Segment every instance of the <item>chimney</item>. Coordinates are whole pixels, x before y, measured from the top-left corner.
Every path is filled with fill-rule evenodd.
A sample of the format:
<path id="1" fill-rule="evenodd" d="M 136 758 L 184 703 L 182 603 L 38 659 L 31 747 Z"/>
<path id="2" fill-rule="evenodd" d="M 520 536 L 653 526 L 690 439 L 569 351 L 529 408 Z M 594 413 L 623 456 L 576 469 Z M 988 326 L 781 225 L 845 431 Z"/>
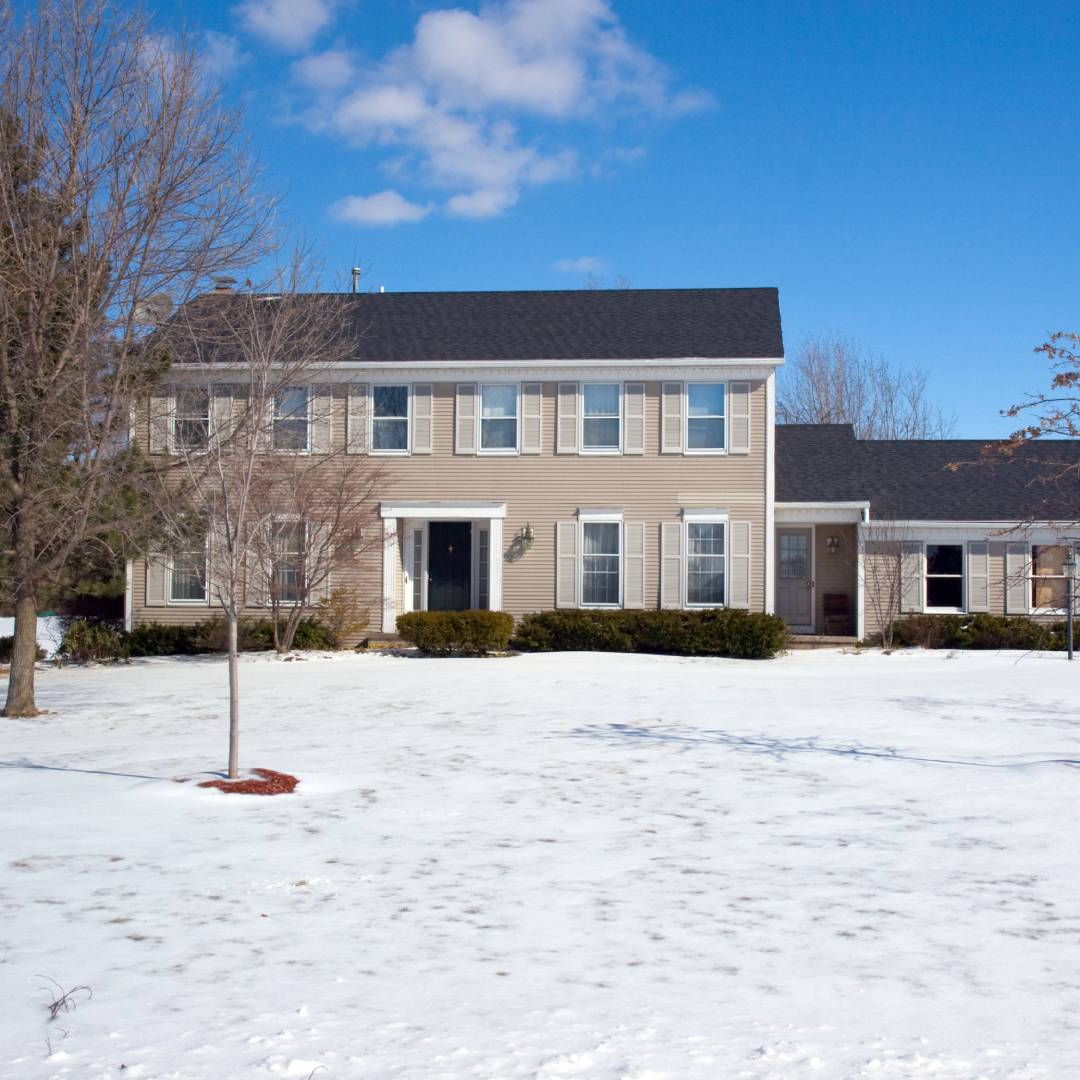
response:
<path id="1" fill-rule="evenodd" d="M 233 295 L 237 279 L 233 277 L 220 275 L 216 275 L 211 278 L 213 285 L 212 294 L 219 295 Z"/>

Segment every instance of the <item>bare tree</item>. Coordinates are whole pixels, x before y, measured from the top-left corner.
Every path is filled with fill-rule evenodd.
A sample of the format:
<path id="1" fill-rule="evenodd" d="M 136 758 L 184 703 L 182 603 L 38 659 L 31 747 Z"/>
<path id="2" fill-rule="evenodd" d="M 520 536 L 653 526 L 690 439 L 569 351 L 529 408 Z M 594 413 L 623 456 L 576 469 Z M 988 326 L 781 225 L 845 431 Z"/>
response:
<path id="1" fill-rule="evenodd" d="M 806 337 L 778 375 L 777 418 L 779 423 L 796 424 L 851 423 L 857 438 L 889 439 L 946 438 L 953 432 L 955 417 L 947 416 L 928 398 L 926 372 L 899 368 L 881 356 L 844 337 L 823 335 Z"/>
<path id="2" fill-rule="evenodd" d="M 362 453 L 363 433 L 351 432 L 348 440 L 335 439 L 334 367 L 354 352 L 342 294 L 301 291 L 309 276 L 300 254 L 288 268 L 279 273 L 269 289 L 197 298 L 179 311 L 162 335 L 176 359 L 168 376 L 173 389 L 152 399 L 149 418 L 150 448 L 164 454 L 158 503 L 168 527 L 175 575 L 177 553 L 197 595 L 205 596 L 222 612 L 228 628 L 229 721 L 228 776 L 237 776 L 239 735 L 238 623 L 245 608 L 265 606 L 276 591 L 279 608 L 287 599 L 292 606 L 281 640 L 290 641 L 306 604 L 326 582 L 332 570 L 356 557 L 364 528 L 372 518 L 381 471 L 373 459 Z M 300 529 L 296 544 L 282 543 L 286 527 Z"/>
<path id="3" fill-rule="evenodd" d="M 862 576 L 863 594 L 865 609 L 873 624 L 873 631 L 867 635 L 871 640 L 879 640 L 883 650 L 888 653 L 894 648 L 896 622 L 904 611 L 904 558 L 916 557 L 905 551 L 905 544 L 910 542 L 910 536 L 903 527 L 890 522 L 881 521 L 860 525 L 858 532 L 858 571 Z"/>
<path id="4" fill-rule="evenodd" d="M 35 715 L 34 674 L 36 608 L 41 590 L 54 582 L 79 546 L 129 533 L 138 509 L 138 456 L 127 449 L 131 410 L 161 373 L 161 358 L 148 343 L 150 324 L 224 267 L 241 265 L 259 254 L 273 202 L 254 195 L 255 175 L 244 154 L 238 116 L 222 107 L 191 46 L 181 38 L 166 44 L 142 15 L 105 0 L 43 0 L 16 25 L 9 4 L 0 8 L 0 522 L 8 567 L 5 585 L 15 609 L 15 639 L 4 715 Z"/>

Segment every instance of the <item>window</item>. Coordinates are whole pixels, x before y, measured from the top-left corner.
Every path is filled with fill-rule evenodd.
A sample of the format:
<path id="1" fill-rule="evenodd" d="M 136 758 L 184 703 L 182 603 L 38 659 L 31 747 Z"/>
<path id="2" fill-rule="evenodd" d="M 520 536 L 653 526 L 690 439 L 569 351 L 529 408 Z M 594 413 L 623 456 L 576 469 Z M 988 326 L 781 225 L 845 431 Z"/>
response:
<path id="1" fill-rule="evenodd" d="M 204 391 L 186 389 L 177 391 L 175 397 L 175 409 L 173 435 L 175 450 L 180 451 L 193 451 L 204 450 L 208 446 L 210 426 L 210 395 Z"/>
<path id="2" fill-rule="evenodd" d="M 174 554 L 172 558 L 169 579 L 169 598 L 172 603 L 205 603 L 207 599 L 207 556 L 204 539 L 203 543 L 193 542 L 183 550 Z"/>
<path id="3" fill-rule="evenodd" d="M 1033 609 L 1037 609 L 1061 611 L 1067 609 L 1069 581 L 1066 571 L 1066 561 L 1069 552 L 1064 546 L 1033 545 L 1032 550 L 1031 575 L 1031 603 Z"/>
<path id="4" fill-rule="evenodd" d="M 582 604 L 590 606 L 616 606 L 620 605 L 621 525 L 618 521 L 604 522 L 587 522 L 582 524 Z"/>
<path id="5" fill-rule="evenodd" d="M 372 451 L 386 453 L 408 453 L 409 403 L 409 385 L 375 385 L 372 392 Z"/>
<path id="6" fill-rule="evenodd" d="M 687 557 L 686 562 L 686 601 L 688 606 L 722 606 L 725 598 L 725 525 L 720 522 L 690 522 L 686 526 Z"/>
<path id="7" fill-rule="evenodd" d="M 273 538 L 273 560 L 272 599 L 283 604 L 297 604 L 303 599 L 304 579 L 304 548 L 305 528 L 300 520 L 275 523 Z"/>
<path id="8" fill-rule="evenodd" d="M 955 544 L 926 544 L 926 607 L 930 609 L 946 609 L 963 610 L 963 545 Z"/>
<path id="9" fill-rule="evenodd" d="M 478 563 L 478 571 L 477 608 L 485 610 L 489 607 L 490 597 L 490 531 L 488 527 L 477 531 Z"/>
<path id="10" fill-rule="evenodd" d="M 686 388 L 687 396 L 687 416 L 686 447 L 688 452 L 721 452 L 725 450 L 725 383 L 688 383 Z"/>
<path id="11" fill-rule="evenodd" d="M 481 386 L 480 452 L 501 453 L 515 453 L 518 446 L 518 389 L 516 385 L 497 384 Z"/>
<path id="12" fill-rule="evenodd" d="M 621 446 L 620 423 L 620 384 L 583 384 L 582 450 L 592 452 L 619 452 Z"/>
<path id="13" fill-rule="evenodd" d="M 304 387 L 290 387 L 278 392 L 275 396 L 273 424 L 273 449 L 287 451 L 307 451 L 309 446 L 308 439 L 309 417 L 308 413 L 309 397 L 308 389 Z"/>
<path id="14" fill-rule="evenodd" d="M 423 555 L 424 533 L 423 528 L 413 529 L 412 566 L 412 611 L 423 611 Z"/>

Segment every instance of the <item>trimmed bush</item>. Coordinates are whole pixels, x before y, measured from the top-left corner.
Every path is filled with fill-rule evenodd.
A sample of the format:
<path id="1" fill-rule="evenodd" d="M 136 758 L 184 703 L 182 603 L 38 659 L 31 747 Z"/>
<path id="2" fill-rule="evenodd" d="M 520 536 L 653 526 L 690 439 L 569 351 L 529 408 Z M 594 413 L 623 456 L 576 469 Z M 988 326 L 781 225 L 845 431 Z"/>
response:
<path id="1" fill-rule="evenodd" d="M 533 613 L 523 617 L 511 644 L 520 651 L 596 651 L 650 653 L 686 656 L 711 656 L 748 659 L 770 659 L 787 647 L 788 631 L 786 624 L 777 616 L 732 609 L 712 609 L 699 611 L 665 610 L 609 611 L 558 610 Z"/>
<path id="2" fill-rule="evenodd" d="M 102 662 L 114 662 L 128 659 L 130 654 L 126 633 L 108 624 L 81 619 L 74 619 L 66 627 L 56 655 L 62 659 L 77 663 Z"/>
<path id="3" fill-rule="evenodd" d="M 13 649 L 14 637 L 10 635 L 8 636 L 0 636 L 0 663 L 5 664 L 10 664 Z M 35 658 L 39 661 L 44 660 L 46 655 L 44 651 L 40 646 L 36 646 L 35 653 Z"/>
<path id="4" fill-rule="evenodd" d="M 1064 622 L 1037 622 L 1025 616 L 1003 616 L 981 613 L 946 615 L 914 614 L 895 621 L 893 629 L 895 645 L 935 649 L 959 649 L 990 650 L 1005 649 L 1061 651 L 1066 647 Z"/>
<path id="5" fill-rule="evenodd" d="M 431 611 L 406 613 L 397 618 L 397 631 L 400 636 L 426 653 L 437 656 L 456 655 L 479 656 L 506 650 L 514 629 L 513 617 L 503 612 L 482 610 L 470 610 L 458 612 Z"/>
<path id="6" fill-rule="evenodd" d="M 149 657 L 179 655 L 193 655 L 206 651 L 199 644 L 200 624 L 174 625 L 151 623 L 136 627 L 127 636 L 129 655 L 133 657 Z"/>

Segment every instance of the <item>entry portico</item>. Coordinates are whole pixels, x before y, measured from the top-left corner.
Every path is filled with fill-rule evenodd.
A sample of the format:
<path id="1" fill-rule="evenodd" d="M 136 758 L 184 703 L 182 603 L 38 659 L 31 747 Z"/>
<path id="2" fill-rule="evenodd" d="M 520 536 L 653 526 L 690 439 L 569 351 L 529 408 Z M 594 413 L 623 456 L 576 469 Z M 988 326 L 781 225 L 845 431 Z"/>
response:
<path id="1" fill-rule="evenodd" d="M 419 610 L 500 609 L 502 601 L 502 528 L 506 513 L 506 503 L 438 501 L 383 501 L 380 507 L 383 529 L 382 631 L 393 634 L 398 613 Z"/>

